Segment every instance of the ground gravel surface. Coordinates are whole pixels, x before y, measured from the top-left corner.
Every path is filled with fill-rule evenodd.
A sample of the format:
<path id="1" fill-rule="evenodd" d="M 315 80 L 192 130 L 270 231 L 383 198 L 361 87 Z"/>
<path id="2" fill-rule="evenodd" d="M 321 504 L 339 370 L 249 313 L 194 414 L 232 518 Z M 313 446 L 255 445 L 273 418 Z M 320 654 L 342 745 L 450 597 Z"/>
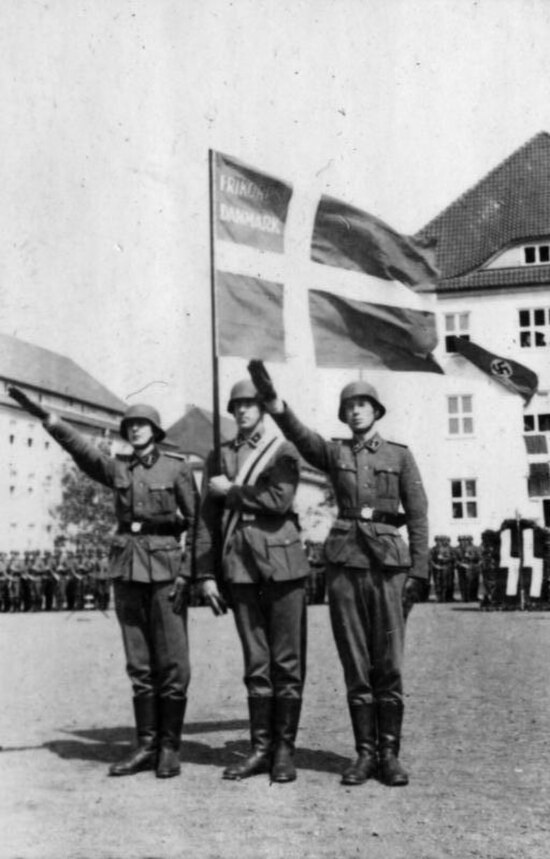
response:
<path id="1" fill-rule="evenodd" d="M 390 789 L 373 780 L 357 788 L 341 787 L 338 777 L 353 749 L 341 673 L 330 631 L 326 605 L 309 608 L 309 666 L 297 760 L 300 778 L 291 785 L 271 785 L 264 775 L 237 784 L 221 780 L 222 767 L 246 752 L 248 736 L 240 650 L 231 616 L 217 620 L 204 608 L 190 610 L 193 677 L 181 753 L 182 777 L 158 781 L 151 772 L 120 780 L 106 777 L 107 765 L 122 756 L 133 739 L 131 700 L 117 624 L 112 611 L 0 616 L 0 859 L 296 859 L 447 859 L 547 859 L 550 855 L 550 613 L 482 613 L 475 605 L 426 603 L 415 607 L 409 622 L 406 656 L 406 714 L 402 758 L 412 777 L 408 788 Z"/>

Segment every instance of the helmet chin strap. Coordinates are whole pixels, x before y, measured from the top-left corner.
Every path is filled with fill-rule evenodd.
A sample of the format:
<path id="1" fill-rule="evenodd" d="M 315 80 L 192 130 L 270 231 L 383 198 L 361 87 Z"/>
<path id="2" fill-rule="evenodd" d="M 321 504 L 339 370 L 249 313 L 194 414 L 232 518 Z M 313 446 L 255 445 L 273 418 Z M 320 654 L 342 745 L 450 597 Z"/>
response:
<path id="1" fill-rule="evenodd" d="M 135 443 L 131 443 L 134 450 L 142 452 L 155 445 L 155 440 L 153 436 L 146 442 L 142 444 Z"/>
<path id="2" fill-rule="evenodd" d="M 358 437 L 365 437 L 369 435 L 373 430 L 375 426 L 377 418 L 375 418 L 369 426 L 364 429 L 358 430 L 351 429 L 354 437 L 360 436 Z"/>

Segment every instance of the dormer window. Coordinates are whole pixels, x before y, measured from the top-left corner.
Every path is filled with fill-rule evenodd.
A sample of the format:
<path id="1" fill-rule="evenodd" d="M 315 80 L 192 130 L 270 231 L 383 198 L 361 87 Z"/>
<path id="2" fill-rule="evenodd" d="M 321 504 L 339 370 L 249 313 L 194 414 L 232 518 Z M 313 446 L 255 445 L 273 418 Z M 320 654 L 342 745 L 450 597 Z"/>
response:
<path id="1" fill-rule="evenodd" d="M 538 243 L 518 244 L 508 248 L 498 253 L 488 261 L 484 268 L 489 269 L 518 268 L 516 267 L 546 265 L 550 265 L 550 239 L 546 239 Z"/>
<path id="2" fill-rule="evenodd" d="M 526 265 L 543 264 L 547 264 L 550 260 L 550 244 L 542 244 L 540 245 L 530 245 L 524 247 L 524 261 Z"/>

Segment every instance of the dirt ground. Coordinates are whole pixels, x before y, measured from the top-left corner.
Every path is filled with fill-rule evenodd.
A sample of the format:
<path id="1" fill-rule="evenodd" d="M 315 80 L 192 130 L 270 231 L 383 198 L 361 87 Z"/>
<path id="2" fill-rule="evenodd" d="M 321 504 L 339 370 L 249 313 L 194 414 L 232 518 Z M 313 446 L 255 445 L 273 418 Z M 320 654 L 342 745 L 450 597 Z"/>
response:
<path id="1" fill-rule="evenodd" d="M 339 773 L 353 750 L 341 674 L 330 632 L 326 605 L 309 608 L 309 667 L 298 753 L 299 779 L 291 785 L 271 785 L 264 775 L 239 783 L 221 781 L 221 768 L 247 749 L 247 728 L 241 657 L 231 616 L 217 620 L 204 608 L 190 610 L 193 677 L 181 755 L 182 777 L 158 781 L 151 772 L 124 779 L 108 779 L 105 771 L 133 739 L 130 694 L 115 615 L 96 612 L 0 616 L 0 745 L 0 859 L 249 859 L 341 858 L 430 859 L 481 857 L 485 859 L 544 859 L 550 855 L 550 704 L 549 695 L 550 613 L 483 613 L 474 605 L 416 605 L 409 622 L 406 663 L 407 708 L 402 757 L 412 779 L 408 788 L 390 789 L 375 781 L 350 789 L 339 785 Z"/>

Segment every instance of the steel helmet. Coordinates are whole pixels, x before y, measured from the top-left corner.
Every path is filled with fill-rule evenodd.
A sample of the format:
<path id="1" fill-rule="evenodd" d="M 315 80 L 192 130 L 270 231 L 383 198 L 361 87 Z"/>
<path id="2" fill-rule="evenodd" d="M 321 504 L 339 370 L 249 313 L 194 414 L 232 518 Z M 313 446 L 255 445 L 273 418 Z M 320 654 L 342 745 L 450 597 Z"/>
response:
<path id="1" fill-rule="evenodd" d="M 257 390 L 250 379 L 243 379 L 234 384 L 231 390 L 229 400 L 227 406 L 227 411 L 231 414 L 233 414 L 235 400 L 244 399 L 248 399 L 255 400 L 261 408 L 264 408 L 259 398 Z"/>
<path id="2" fill-rule="evenodd" d="M 165 438 L 165 433 L 162 428 L 159 414 L 155 408 L 145 404 L 134 404 L 128 408 L 121 420 L 120 425 L 120 436 L 128 442 L 126 423 L 134 419 L 140 419 L 149 421 L 153 428 L 155 441 L 160 442 Z"/>
<path id="3" fill-rule="evenodd" d="M 376 389 L 371 385 L 365 381 L 361 380 L 357 380 L 346 385 L 342 390 L 340 396 L 340 403 L 338 415 L 339 420 L 346 424 L 344 409 L 345 401 L 351 398 L 359 396 L 366 397 L 372 404 L 377 412 L 376 419 L 380 419 L 385 415 L 386 411 L 385 407 L 380 403 Z"/>

